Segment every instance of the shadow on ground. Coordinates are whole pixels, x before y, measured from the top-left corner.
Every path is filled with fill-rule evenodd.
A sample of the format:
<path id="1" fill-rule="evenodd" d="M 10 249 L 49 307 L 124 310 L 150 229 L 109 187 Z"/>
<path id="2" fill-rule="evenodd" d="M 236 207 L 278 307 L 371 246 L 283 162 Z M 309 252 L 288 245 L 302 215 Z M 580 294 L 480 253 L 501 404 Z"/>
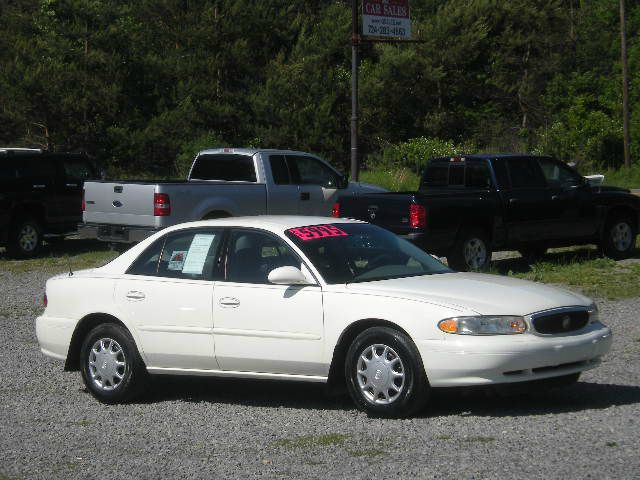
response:
<path id="1" fill-rule="evenodd" d="M 640 386 L 579 382 L 569 387 L 507 395 L 497 395 L 492 388 L 454 388 L 433 390 L 429 406 L 418 416 L 425 417 L 450 416 L 490 416 L 494 417 L 556 414 L 595 409 L 604 409 L 617 406 L 640 404 Z M 155 403 L 176 400 L 180 401 L 241 405 L 251 407 L 335 410 L 355 410 L 354 406 L 347 394 L 329 395 L 322 384 L 268 380 L 220 379 L 196 377 L 154 377 L 154 383 L 141 403 Z"/>

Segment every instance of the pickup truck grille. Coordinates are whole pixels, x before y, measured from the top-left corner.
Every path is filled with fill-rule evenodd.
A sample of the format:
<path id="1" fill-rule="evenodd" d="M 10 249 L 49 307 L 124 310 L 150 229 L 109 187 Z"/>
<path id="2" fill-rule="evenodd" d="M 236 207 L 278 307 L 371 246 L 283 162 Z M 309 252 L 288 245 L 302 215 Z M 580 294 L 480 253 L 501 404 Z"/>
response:
<path id="1" fill-rule="evenodd" d="M 537 333 L 544 334 L 558 334 L 571 332 L 579 330 L 585 327 L 589 320 L 589 313 L 585 310 L 576 310 L 572 311 L 567 311 L 543 313 L 534 315 L 531 323 Z"/>

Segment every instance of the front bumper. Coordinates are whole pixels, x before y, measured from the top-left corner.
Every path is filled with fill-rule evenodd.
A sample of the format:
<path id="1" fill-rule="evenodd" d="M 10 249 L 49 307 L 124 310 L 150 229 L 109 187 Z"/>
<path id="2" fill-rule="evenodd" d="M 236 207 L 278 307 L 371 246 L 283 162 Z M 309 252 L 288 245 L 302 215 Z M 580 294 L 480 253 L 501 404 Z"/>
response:
<path id="1" fill-rule="evenodd" d="M 444 340 L 422 341 L 418 345 L 431 386 L 438 387 L 469 386 L 529 381 L 566 375 L 587 370 L 595 367 L 600 363 L 601 357 L 610 350 L 612 342 L 612 333 L 610 329 L 599 322 L 585 328 L 580 334 L 545 336 L 528 333 L 520 335 L 488 336 L 471 336 L 443 334 Z"/>

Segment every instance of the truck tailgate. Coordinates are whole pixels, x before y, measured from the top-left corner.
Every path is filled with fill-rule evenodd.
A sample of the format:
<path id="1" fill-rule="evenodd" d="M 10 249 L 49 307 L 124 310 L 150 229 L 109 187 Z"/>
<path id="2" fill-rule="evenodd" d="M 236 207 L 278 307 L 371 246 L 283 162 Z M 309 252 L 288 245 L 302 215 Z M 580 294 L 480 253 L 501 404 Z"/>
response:
<path id="1" fill-rule="evenodd" d="M 85 210 L 83 214 L 84 223 L 146 226 L 155 228 L 158 220 L 154 215 L 154 194 L 157 190 L 158 184 L 129 183 L 125 182 L 105 182 L 92 181 L 84 183 Z"/>

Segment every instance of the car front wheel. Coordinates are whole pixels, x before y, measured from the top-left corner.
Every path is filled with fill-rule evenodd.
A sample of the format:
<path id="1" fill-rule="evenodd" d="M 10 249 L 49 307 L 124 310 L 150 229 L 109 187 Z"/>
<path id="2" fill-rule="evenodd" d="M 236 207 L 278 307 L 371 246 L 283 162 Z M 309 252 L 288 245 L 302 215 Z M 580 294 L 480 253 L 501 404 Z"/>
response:
<path id="1" fill-rule="evenodd" d="M 81 371 L 84 383 L 93 396 L 103 403 L 120 403 L 132 400 L 141 393 L 148 377 L 144 364 L 128 331 L 120 325 L 112 324 L 101 324 L 93 329 L 86 337 L 81 348 L 80 359 Z"/>
<path id="2" fill-rule="evenodd" d="M 348 350 L 345 371 L 348 391 L 358 408 L 374 416 L 393 417 L 403 417 L 412 415 L 424 406 L 428 397 L 429 386 L 419 354 L 411 339 L 401 332 L 387 327 L 373 327 L 364 331 L 357 336 Z"/>

